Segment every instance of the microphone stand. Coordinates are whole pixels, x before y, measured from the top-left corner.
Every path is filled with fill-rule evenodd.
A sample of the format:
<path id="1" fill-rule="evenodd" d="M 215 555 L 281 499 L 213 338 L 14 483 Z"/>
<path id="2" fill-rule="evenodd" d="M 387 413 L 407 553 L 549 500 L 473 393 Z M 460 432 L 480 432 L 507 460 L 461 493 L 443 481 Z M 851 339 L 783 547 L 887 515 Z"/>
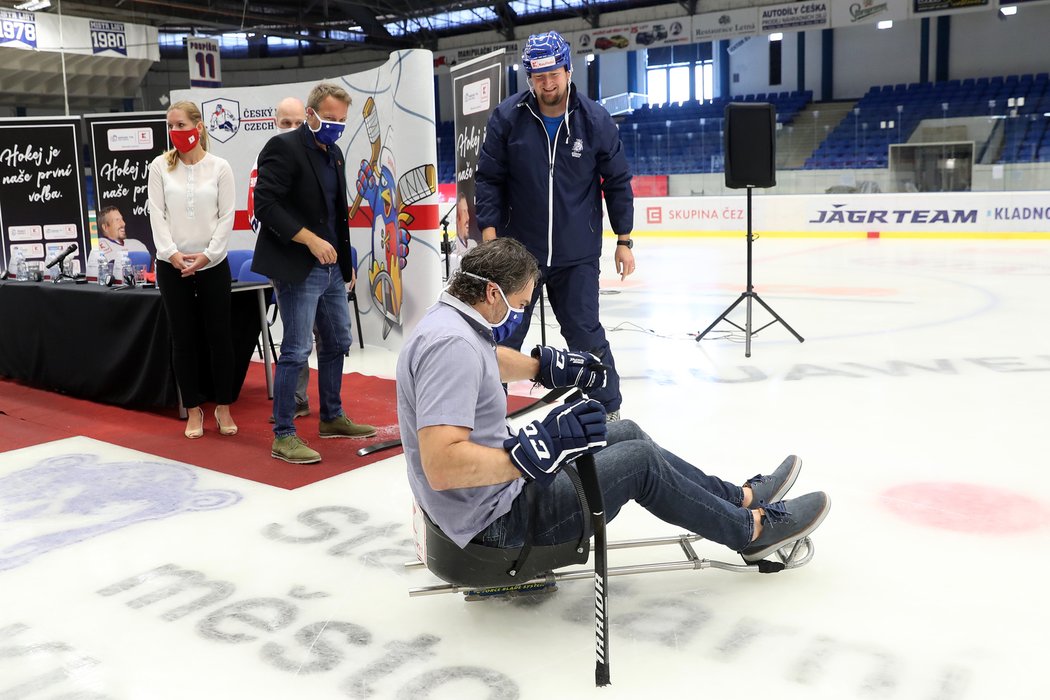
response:
<path id="1" fill-rule="evenodd" d="M 71 275 L 66 272 L 65 261 L 67 257 L 63 257 L 54 261 L 45 267 L 48 268 L 57 267 L 57 274 L 52 279 L 52 283 L 58 284 L 68 280 L 75 283 L 82 279 L 86 279 L 84 275 Z"/>
<path id="2" fill-rule="evenodd" d="M 442 235 L 442 240 L 440 249 L 445 258 L 445 275 L 444 280 L 447 281 L 450 276 L 450 256 L 452 252 L 452 245 L 449 239 L 448 230 L 450 214 L 456 209 L 458 203 L 453 203 L 452 207 L 446 212 L 440 221 L 443 230 Z"/>

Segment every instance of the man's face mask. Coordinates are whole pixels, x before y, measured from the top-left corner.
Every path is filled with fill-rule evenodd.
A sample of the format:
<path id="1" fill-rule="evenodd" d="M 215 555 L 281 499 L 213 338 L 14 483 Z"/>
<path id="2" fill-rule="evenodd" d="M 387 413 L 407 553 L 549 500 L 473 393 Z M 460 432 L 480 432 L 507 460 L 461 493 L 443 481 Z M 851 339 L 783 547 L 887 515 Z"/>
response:
<path id="1" fill-rule="evenodd" d="M 326 120 L 320 117 L 315 111 L 314 116 L 318 119 L 319 125 L 316 130 L 308 124 L 308 126 L 318 142 L 325 145 L 334 145 L 341 136 L 345 128 L 345 124 L 341 122 Z"/>
<path id="2" fill-rule="evenodd" d="M 497 284 L 497 288 L 507 308 L 506 312 L 501 320 L 495 323 L 490 323 L 496 343 L 499 343 L 511 336 L 521 323 L 524 317 L 524 309 L 516 309 L 511 306 L 506 296 L 501 287 Z M 462 274 L 487 282 L 492 282 L 492 280 L 467 272 L 462 272 Z"/>

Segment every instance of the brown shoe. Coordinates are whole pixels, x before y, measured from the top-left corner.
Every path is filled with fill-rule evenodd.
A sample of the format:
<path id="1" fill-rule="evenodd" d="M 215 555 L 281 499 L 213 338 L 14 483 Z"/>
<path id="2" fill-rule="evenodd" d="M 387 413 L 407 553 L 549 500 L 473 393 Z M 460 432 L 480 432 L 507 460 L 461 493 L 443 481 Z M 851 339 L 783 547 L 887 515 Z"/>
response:
<path id="1" fill-rule="evenodd" d="M 367 438 L 376 435 L 377 430 L 374 426 L 363 424 L 356 424 L 344 415 L 342 415 L 331 421 L 320 421 L 319 430 L 319 434 L 321 438 Z"/>

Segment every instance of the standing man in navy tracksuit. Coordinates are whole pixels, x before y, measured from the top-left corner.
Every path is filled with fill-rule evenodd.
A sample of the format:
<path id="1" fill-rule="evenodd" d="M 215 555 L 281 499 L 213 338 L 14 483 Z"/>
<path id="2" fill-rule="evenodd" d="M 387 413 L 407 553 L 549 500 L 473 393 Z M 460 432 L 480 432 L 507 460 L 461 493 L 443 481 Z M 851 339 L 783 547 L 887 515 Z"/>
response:
<path id="1" fill-rule="evenodd" d="M 501 103 L 490 117 L 476 175 L 476 217 L 485 241 L 502 235 L 520 240 L 537 259 L 550 302 L 570 349 L 594 352 L 609 369 L 606 386 L 588 393 L 605 406 L 611 420 L 617 420 L 622 399 L 614 359 L 598 316 L 599 265 L 602 243 L 602 193 L 613 229 L 618 237 L 615 255 L 616 270 L 623 279 L 636 270 L 630 235 L 633 227 L 633 198 L 631 176 L 617 128 L 607 110 L 577 91 L 571 82 L 571 48 L 559 34 L 553 31 L 528 37 L 521 60 L 531 86 Z M 537 285 L 520 327 L 505 337 L 496 339 L 503 345 L 521 349 L 541 287 Z"/>

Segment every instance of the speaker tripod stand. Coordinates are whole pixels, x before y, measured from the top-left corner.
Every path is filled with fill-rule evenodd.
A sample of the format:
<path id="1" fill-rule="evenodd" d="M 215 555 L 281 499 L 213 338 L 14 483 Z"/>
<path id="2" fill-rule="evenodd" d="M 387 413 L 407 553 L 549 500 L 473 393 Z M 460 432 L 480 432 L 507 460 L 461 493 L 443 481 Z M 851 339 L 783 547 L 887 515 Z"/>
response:
<path id="1" fill-rule="evenodd" d="M 752 266 L 752 245 L 753 241 L 752 224 L 752 186 L 746 186 L 747 263 L 747 283 L 746 290 L 710 325 L 696 336 L 697 343 L 720 322 L 724 321 L 745 333 L 745 357 L 751 357 L 751 338 L 762 330 L 778 322 L 783 325 L 800 343 L 805 340 L 765 302 L 753 289 Z M 757 329 L 752 331 L 752 301 L 756 301 L 775 319 Z M 741 302 L 745 302 L 746 314 L 745 326 L 740 326 L 727 317 Z"/>

